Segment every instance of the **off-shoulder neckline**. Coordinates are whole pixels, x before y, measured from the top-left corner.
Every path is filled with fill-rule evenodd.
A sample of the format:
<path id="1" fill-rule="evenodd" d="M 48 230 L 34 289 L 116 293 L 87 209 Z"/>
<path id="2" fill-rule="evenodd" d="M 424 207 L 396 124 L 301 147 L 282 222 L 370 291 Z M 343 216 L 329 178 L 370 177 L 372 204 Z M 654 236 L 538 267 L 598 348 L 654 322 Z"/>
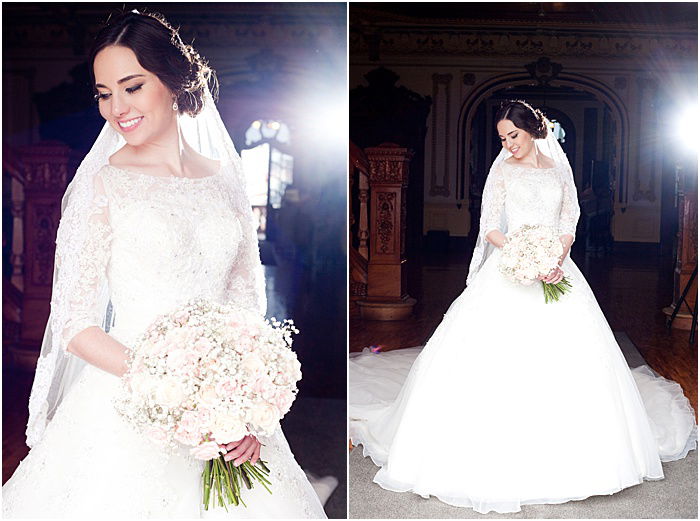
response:
<path id="1" fill-rule="evenodd" d="M 115 170 L 145 178 L 154 179 L 174 180 L 179 181 L 193 181 L 195 182 L 218 178 L 223 174 L 224 166 L 225 162 L 223 160 L 219 160 L 219 166 L 216 173 L 211 175 L 199 177 L 189 177 L 167 176 L 156 176 L 148 174 L 131 169 L 117 166 L 107 163 L 107 166 Z"/>

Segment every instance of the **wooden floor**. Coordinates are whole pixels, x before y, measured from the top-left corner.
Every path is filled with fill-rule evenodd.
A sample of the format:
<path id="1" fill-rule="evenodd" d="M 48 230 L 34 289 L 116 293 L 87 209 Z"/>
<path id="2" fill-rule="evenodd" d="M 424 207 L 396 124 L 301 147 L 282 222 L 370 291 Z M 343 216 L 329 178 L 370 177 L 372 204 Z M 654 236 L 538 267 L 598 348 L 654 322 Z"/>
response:
<path id="1" fill-rule="evenodd" d="M 673 274 L 669 259 L 631 253 L 611 255 L 600 259 L 573 253 L 573 259 L 586 277 L 612 329 L 626 332 L 649 365 L 660 374 L 679 383 L 697 413 L 697 340 L 690 346 L 688 331 L 674 329 L 666 330 L 665 317 L 661 310 L 672 302 L 672 288 Z M 464 289 L 468 266 L 466 260 L 468 254 L 452 254 L 446 255 L 427 254 L 409 264 L 409 294 L 418 300 L 414 315 L 409 321 L 383 322 L 362 320 L 355 305 L 350 307 L 350 351 L 360 351 L 369 345 L 381 345 L 384 350 L 423 345 L 439 323 L 450 304 Z"/>

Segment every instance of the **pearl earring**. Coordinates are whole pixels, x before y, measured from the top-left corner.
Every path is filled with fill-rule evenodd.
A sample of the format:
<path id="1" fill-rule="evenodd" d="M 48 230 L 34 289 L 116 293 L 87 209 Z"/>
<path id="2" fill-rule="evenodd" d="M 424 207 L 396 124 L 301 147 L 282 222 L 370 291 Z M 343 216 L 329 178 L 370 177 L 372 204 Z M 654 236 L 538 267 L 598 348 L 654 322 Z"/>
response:
<path id="1" fill-rule="evenodd" d="M 176 101 L 175 101 L 172 106 L 172 110 L 175 111 L 179 110 L 178 109 L 178 105 Z"/>

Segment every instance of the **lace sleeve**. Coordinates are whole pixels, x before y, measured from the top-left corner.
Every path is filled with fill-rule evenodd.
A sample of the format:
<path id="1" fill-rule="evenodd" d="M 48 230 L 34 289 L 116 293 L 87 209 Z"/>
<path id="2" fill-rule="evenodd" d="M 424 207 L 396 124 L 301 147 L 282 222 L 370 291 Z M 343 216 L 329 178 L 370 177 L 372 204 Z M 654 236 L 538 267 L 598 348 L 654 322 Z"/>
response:
<path id="1" fill-rule="evenodd" d="M 104 319 L 103 304 L 107 290 L 106 268 L 110 258 L 112 232 L 109 219 L 109 205 L 102 176 L 98 174 L 94 176 L 91 194 L 83 201 L 73 201 L 73 205 L 86 205 L 78 210 L 83 223 L 79 244 L 75 244 L 76 238 L 67 237 L 72 207 L 66 210 L 66 226 L 59 226 L 56 256 L 57 278 L 51 302 L 53 316 L 51 326 L 54 338 L 59 339 L 60 345 L 64 351 L 76 334 L 91 326 L 102 327 Z"/>
<path id="2" fill-rule="evenodd" d="M 501 230 L 501 218 L 505 202 L 506 194 L 502 166 L 499 165 L 491 172 L 487 178 L 483 192 L 482 197 L 480 224 L 480 235 L 484 237 L 491 231 L 496 230 Z"/>
<path id="3" fill-rule="evenodd" d="M 563 196 L 559 222 L 559 235 L 570 234 L 575 238 L 576 228 L 580 214 L 580 210 L 575 185 L 572 187 L 572 183 L 564 182 L 563 185 Z"/>
<path id="4" fill-rule="evenodd" d="M 238 179 L 234 181 L 236 185 L 233 189 L 233 202 L 241 229 L 242 236 L 237 255 L 233 262 L 228 281 L 227 294 L 228 299 L 233 303 L 248 309 L 258 310 L 261 314 L 265 314 L 267 305 L 266 301 L 264 273 L 260 258 L 258 239 L 254 216 L 245 191 L 245 186 L 238 175 Z"/>

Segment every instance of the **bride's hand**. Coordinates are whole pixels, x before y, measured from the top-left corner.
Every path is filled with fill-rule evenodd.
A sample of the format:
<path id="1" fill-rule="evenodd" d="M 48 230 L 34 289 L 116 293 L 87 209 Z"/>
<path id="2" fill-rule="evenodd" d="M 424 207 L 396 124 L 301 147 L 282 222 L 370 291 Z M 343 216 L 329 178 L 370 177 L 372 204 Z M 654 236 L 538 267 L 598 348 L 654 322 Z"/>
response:
<path id="1" fill-rule="evenodd" d="M 537 278 L 548 284 L 556 284 L 561 281 L 564 277 L 564 273 L 562 269 L 557 265 L 548 275 L 541 275 Z"/>
<path id="2" fill-rule="evenodd" d="M 219 445 L 228 452 L 224 456 L 224 460 L 229 461 L 234 460 L 234 465 L 238 466 L 250 459 L 251 463 L 253 465 L 259 460 L 261 443 L 252 435 L 248 435 L 240 440 L 223 445 Z"/>

